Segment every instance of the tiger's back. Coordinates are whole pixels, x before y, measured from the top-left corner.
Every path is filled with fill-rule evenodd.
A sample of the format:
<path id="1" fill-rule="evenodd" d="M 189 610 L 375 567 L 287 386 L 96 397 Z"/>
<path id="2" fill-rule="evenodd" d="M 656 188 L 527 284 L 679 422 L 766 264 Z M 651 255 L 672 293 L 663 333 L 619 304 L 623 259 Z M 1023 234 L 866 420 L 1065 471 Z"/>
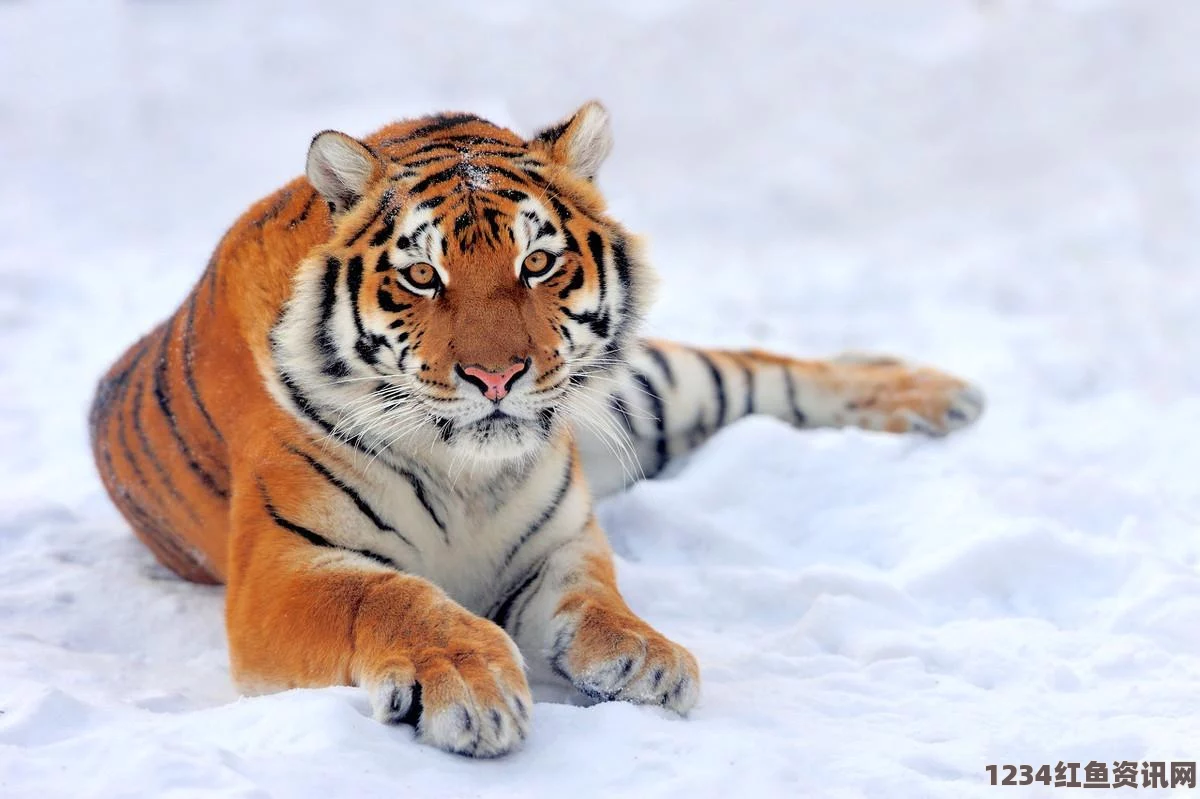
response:
<path id="1" fill-rule="evenodd" d="M 189 581 L 218 584 L 224 579 L 230 492 L 231 443 L 239 440 L 239 425 L 247 409 L 273 404 L 255 365 L 255 354 L 245 333 L 268 326 L 289 294 L 291 273 L 307 251 L 322 239 L 330 214 L 316 191 L 299 179 L 255 204 L 234 224 L 218 246 L 198 282 L 173 314 L 129 348 L 101 379 L 89 415 L 90 440 L 99 472 L 108 494 L 139 537 L 162 563 Z"/>

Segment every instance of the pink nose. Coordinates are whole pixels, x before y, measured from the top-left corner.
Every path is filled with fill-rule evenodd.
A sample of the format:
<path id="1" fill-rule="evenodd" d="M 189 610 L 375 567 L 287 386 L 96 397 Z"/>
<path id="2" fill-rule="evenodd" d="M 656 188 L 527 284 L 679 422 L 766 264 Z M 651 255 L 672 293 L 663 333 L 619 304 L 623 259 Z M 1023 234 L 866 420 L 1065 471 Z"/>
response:
<path id="1" fill-rule="evenodd" d="M 527 358 L 503 371 L 491 371 L 478 366 L 457 367 L 458 372 L 463 379 L 473 384 L 483 392 L 485 398 L 495 401 L 503 399 L 516 381 L 529 367 L 529 359 Z"/>

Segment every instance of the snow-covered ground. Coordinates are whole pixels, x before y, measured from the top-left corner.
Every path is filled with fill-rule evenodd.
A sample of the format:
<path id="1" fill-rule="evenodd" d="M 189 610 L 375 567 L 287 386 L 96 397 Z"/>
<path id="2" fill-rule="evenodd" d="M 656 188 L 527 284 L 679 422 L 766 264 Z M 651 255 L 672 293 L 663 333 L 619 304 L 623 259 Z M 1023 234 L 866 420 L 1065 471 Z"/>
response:
<path id="1" fill-rule="evenodd" d="M 0 2 L 0 797 L 669 796 L 956 797 L 1072 791 L 988 787 L 986 764 L 1200 760 L 1200 5 L 1193 0 L 795 0 L 771 4 L 647 0 L 613 3 L 277 3 Z M 500 761 L 473 762 L 414 744 L 411 730 L 374 724 L 358 690 L 334 689 L 238 700 L 227 677 L 220 590 L 179 583 L 155 566 L 104 497 L 85 445 L 84 411 L 99 371 L 185 294 L 224 228 L 245 205 L 299 172 L 311 133 L 331 126 L 363 134 L 391 118 L 448 108 L 471 109 L 528 132 L 595 95 L 614 116 L 618 147 L 600 178 L 622 219 L 647 234 L 665 282 L 651 330 L 698 343 L 759 345 L 816 355 L 851 348 L 901 353 L 972 377 L 989 391 L 990 410 L 978 427 L 945 441 L 826 431 L 802 433 L 751 418 L 724 432 L 675 473 L 608 501 L 602 509 L 631 605 L 698 655 L 706 678 L 701 704 L 686 722 L 645 707 L 539 703 L 525 750 Z"/>

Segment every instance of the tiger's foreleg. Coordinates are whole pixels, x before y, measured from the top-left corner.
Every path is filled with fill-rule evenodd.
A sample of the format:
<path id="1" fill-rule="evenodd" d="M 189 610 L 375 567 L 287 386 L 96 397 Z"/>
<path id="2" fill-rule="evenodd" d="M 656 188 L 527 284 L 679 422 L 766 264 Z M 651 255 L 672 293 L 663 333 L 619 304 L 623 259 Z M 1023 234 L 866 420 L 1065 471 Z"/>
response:
<path id="1" fill-rule="evenodd" d="M 611 550 L 604 535 L 593 516 L 577 536 L 557 546 L 529 566 L 504 601 L 502 612 L 495 616 L 528 655 L 535 677 L 564 679 L 586 695 L 599 700 L 618 700 L 659 705 L 685 715 L 699 697 L 700 677 L 697 662 L 688 650 L 668 639 L 631 611 L 618 591 Z"/>
<path id="2" fill-rule="evenodd" d="M 251 480 L 235 489 L 226 610 L 232 672 L 239 687 L 246 693 L 335 685 L 360 685 L 368 688 L 374 715 L 383 722 L 415 722 L 419 739 L 448 751 L 484 757 L 502 754 L 515 748 L 527 734 L 532 703 L 519 650 L 499 626 L 464 609 L 428 580 L 403 573 L 396 564 L 369 552 L 337 545 L 329 514 L 314 509 L 310 498 L 289 498 L 287 474 L 268 482 Z"/>
<path id="3" fill-rule="evenodd" d="M 721 428 L 749 414 L 766 414 L 801 427 L 853 427 L 897 433 L 916 432 L 941 436 L 973 422 L 983 412 L 983 392 L 962 380 L 933 369 L 914 366 L 894 358 L 849 355 L 827 360 L 797 359 L 756 350 L 732 351 L 699 349 L 665 341 L 645 340 L 633 348 L 627 370 L 597 390 L 605 390 L 609 429 L 620 432 L 615 445 L 594 431 L 600 424 L 580 425 L 581 447 L 589 477 L 598 495 L 615 491 L 641 474 L 654 477 L 671 459 L 693 449 Z M 634 460 L 632 470 L 620 460 Z"/>

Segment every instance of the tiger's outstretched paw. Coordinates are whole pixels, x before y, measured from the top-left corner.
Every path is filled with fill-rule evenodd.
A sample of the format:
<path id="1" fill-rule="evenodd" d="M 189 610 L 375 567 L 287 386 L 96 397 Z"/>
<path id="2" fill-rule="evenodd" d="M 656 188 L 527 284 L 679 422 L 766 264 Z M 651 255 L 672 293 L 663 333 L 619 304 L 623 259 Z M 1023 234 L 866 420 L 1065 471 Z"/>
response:
<path id="1" fill-rule="evenodd" d="M 533 702 L 517 650 L 506 634 L 492 623 L 478 618 L 472 636 L 446 646 L 434 646 L 390 659 L 368 683 L 374 717 L 387 724 L 414 723 L 418 740 L 449 752 L 481 758 L 501 756 L 518 747 L 528 733 Z"/>
<path id="2" fill-rule="evenodd" d="M 983 390 L 960 379 L 935 369 L 913 366 L 895 358 L 847 353 L 834 361 L 846 370 L 848 378 L 840 389 L 846 392 L 845 411 L 840 415 L 843 422 L 867 429 L 898 433 L 915 432 L 933 436 L 942 436 L 971 424 L 981 416 L 986 405 Z"/>
<path id="3" fill-rule="evenodd" d="M 597 699 L 660 705 L 683 715 L 693 707 L 699 696 L 700 680 L 698 664 L 689 651 L 666 638 L 633 614 L 593 600 L 584 600 L 556 617 L 549 660 L 555 671 L 587 696 Z"/>
<path id="4" fill-rule="evenodd" d="M 941 436 L 970 425 L 982 415 L 986 403 L 982 390 L 975 386 L 927 369 L 940 384 L 935 390 L 940 396 L 926 404 L 923 408 L 909 409 L 905 411 L 910 430 L 936 436 Z M 918 372 L 919 379 L 923 372 Z"/>

